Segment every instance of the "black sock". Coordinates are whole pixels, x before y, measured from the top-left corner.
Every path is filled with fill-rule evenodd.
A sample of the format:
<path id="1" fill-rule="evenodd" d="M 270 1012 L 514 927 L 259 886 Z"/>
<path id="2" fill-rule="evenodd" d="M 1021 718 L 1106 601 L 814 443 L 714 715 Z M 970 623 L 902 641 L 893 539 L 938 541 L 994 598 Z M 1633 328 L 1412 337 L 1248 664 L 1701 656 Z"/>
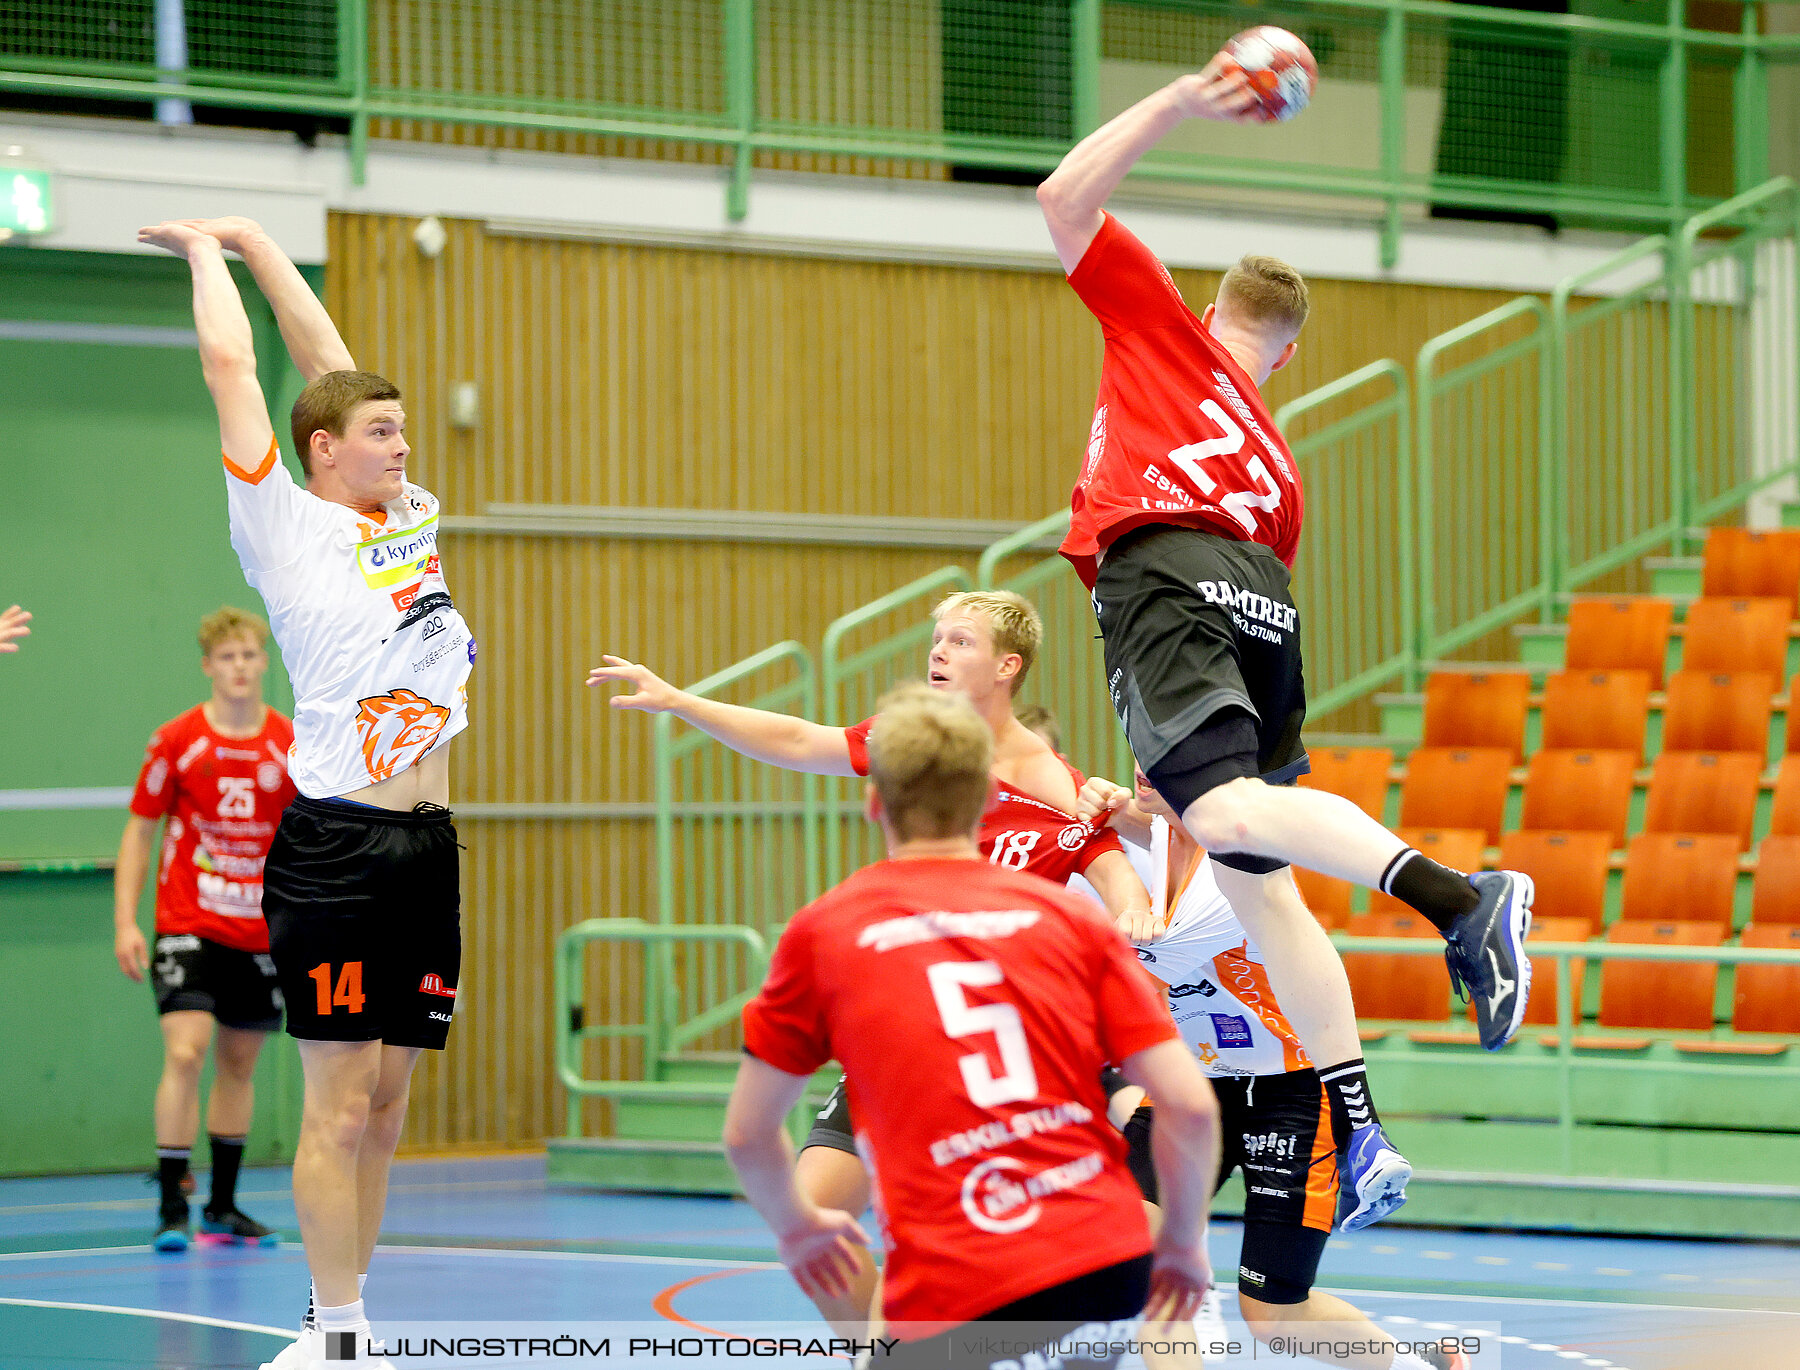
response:
<path id="1" fill-rule="evenodd" d="M 1410 846 L 1395 856 L 1384 871 L 1379 884 L 1381 891 L 1401 900 L 1429 919 L 1440 932 L 1447 935 L 1455 920 L 1478 906 L 1479 896 L 1466 875 L 1439 864 Z"/>
<path id="2" fill-rule="evenodd" d="M 246 1140 L 243 1136 L 225 1137 L 209 1134 L 211 1153 L 211 1198 L 207 1207 L 208 1213 L 221 1214 L 231 1212 L 235 1207 L 235 1189 Z"/>
<path id="3" fill-rule="evenodd" d="M 1367 1081 L 1364 1058 L 1356 1058 L 1319 1070 L 1319 1078 L 1327 1093 L 1334 1137 L 1340 1147 L 1345 1144 L 1354 1128 L 1379 1122 Z"/>
<path id="4" fill-rule="evenodd" d="M 188 1209 L 187 1199 L 181 1185 L 188 1173 L 190 1149 L 185 1147 L 158 1147 L 157 1149 L 158 1177 L 161 1193 L 161 1209 L 164 1215 L 181 1215 L 184 1219 Z"/>

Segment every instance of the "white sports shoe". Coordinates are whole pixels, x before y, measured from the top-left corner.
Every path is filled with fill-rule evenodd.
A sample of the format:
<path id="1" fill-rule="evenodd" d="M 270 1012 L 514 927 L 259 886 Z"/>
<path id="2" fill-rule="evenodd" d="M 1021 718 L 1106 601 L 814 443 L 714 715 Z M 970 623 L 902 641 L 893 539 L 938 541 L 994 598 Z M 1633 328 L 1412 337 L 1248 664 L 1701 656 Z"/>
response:
<path id="1" fill-rule="evenodd" d="M 272 1360 L 262 1365 L 259 1370 L 311 1370 L 324 1365 L 324 1345 L 320 1334 L 315 1328 L 302 1329 L 297 1339 L 286 1347 Z"/>
<path id="2" fill-rule="evenodd" d="M 1198 1341 L 1204 1355 L 1209 1347 L 1222 1348 L 1213 1354 L 1224 1354 L 1223 1348 L 1230 1340 L 1223 1314 L 1221 1294 L 1216 1286 L 1208 1289 L 1194 1318 L 1194 1325 Z"/>

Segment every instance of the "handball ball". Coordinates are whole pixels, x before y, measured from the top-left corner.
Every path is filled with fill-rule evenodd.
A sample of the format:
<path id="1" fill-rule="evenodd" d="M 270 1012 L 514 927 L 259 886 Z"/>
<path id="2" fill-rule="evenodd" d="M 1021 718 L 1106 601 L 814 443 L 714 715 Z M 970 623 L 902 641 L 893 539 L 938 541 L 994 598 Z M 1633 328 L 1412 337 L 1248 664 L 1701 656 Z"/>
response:
<path id="1" fill-rule="evenodd" d="M 1220 56 L 1224 73 L 1235 69 L 1243 73 L 1257 97 L 1260 117 L 1265 122 L 1287 121 L 1306 107 L 1318 82 L 1318 66 L 1306 43 L 1286 29 L 1264 25 L 1242 31 L 1229 40 Z"/>

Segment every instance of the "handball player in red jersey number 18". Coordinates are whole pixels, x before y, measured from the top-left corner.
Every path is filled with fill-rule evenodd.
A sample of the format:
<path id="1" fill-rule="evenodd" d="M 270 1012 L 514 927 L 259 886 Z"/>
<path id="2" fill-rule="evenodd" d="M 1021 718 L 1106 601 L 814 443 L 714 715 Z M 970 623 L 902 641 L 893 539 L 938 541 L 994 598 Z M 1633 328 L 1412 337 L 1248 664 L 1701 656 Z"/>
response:
<path id="1" fill-rule="evenodd" d="M 1159 260 L 1102 207 L 1133 164 L 1186 118 L 1257 122 L 1261 108 L 1241 73 L 1217 60 L 1138 103 L 1078 144 L 1037 191 L 1053 244 L 1076 292 L 1102 325 L 1105 343 L 1099 395 L 1063 552 L 1090 588 L 1103 637 L 1109 692 L 1139 765 L 1212 861 L 1219 886 L 1265 957 L 1272 984 L 1321 1075 L 1348 1143 L 1344 1166 L 1359 1203 L 1344 1225 L 1370 1224 L 1402 1203 L 1410 1167 L 1386 1140 L 1369 1094 L 1348 982 L 1337 953 L 1298 895 L 1289 862 L 1390 893 L 1422 912 L 1445 935 L 1451 975 L 1474 999 L 1483 1045 L 1498 1050 L 1519 1027 L 1528 996 L 1531 881 L 1509 871 L 1465 875 L 1432 862 L 1342 798 L 1291 784 L 1309 766 L 1300 735 L 1305 706 L 1298 619 L 1288 584 L 1303 515 L 1301 478 L 1258 390 L 1294 353 L 1307 310 L 1305 283 L 1293 269 L 1268 257 L 1247 257 L 1225 274 L 1216 300 L 1198 317 L 1188 310 Z"/>
<path id="2" fill-rule="evenodd" d="M 412 1070 L 421 1051 L 444 1049 L 455 1003 L 461 959 L 458 847 L 448 805 L 448 745 L 468 724 L 466 687 L 477 649 L 448 591 L 436 548 L 439 508 L 435 496 L 406 480 L 405 414 L 395 385 L 357 369 L 333 322 L 291 262 L 253 222 L 225 219 L 169 222 L 142 230 L 139 239 L 188 259 L 203 372 L 220 419 L 231 540 L 250 583 L 263 597 L 297 697 L 290 770 L 299 793 L 281 819 L 264 868 L 263 904 L 290 1034 L 298 1040 L 306 1087 L 292 1186 L 314 1293 L 299 1337 L 271 1362 L 274 1370 L 373 1360 L 361 1287 L 377 1239 Z M 242 256 L 273 308 L 284 342 L 307 383 L 293 406 L 290 427 L 306 486 L 297 485 L 282 460 L 257 374 L 252 331 L 222 251 Z"/>
<path id="3" fill-rule="evenodd" d="M 1211 1279 L 1204 1248 L 1208 1194 L 1218 1158 L 1217 1105 L 1158 993 L 1127 943 L 1089 901 L 1047 881 L 982 859 L 973 837 L 989 788 L 993 733 L 964 699 L 914 684 L 886 697 L 869 736 L 868 816 L 882 826 L 889 858 L 860 871 L 798 913 L 780 938 L 765 985 L 744 1011 L 745 1057 L 726 1113 L 725 1148 L 750 1200 L 778 1235 L 780 1257 L 809 1296 L 847 1293 L 866 1237 L 850 1212 L 820 1206 L 798 1186 L 784 1121 L 818 1068 L 834 1057 L 844 1066 L 860 1152 L 871 1173 L 887 1252 L 882 1309 L 896 1367 L 986 1367 L 1001 1357 L 951 1333 L 966 1322 L 1029 1324 L 1031 1341 L 1119 1342 L 1142 1311 L 1159 1320 L 1190 1319 Z M 1100 1069 L 1110 1059 L 1165 1107 L 1152 1145 L 1165 1213 L 1154 1247 L 1121 1137 L 1108 1121 Z M 1118 1355 L 1098 1349 L 1067 1363 L 1110 1365 Z"/>

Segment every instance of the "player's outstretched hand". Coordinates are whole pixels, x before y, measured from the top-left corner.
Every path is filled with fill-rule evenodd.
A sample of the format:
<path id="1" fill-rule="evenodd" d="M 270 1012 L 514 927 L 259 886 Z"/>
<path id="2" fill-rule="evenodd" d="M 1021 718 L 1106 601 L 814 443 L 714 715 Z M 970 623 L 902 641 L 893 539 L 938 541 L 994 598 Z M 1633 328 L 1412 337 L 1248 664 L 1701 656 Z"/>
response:
<path id="1" fill-rule="evenodd" d="M 134 982 L 143 982 L 149 962 L 146 940 L 138 926 L 117 930 L 115 937 L 115 956 L 123 973 Z"/>
<path id="2" fill-rule="evenodd" d="M 1190 1324 L 1212 1280 L 1212 1272 L 1205 1248 L 1205 1239 L 1203 1230 L 1198 1240 L 1191 1245 L 1179 1246 L 1159 1240 L 1154 1251 L 1150 1289 L 1143 1316 L 1144 1336 Z"/>
<path id="3" fill-rule="evenodd" d="M 1201 72 L 1179 78 L 1173 87 L 1177 104 L 1186 117 L 1228 122 L 1249 123 L 1262 121 L 1258 97 L 1241 71 L 1234 66 L 1227 71 L 1216 56 Z"/>
<path id="4" fill-rule="evenodd" d="M 1089 777 L 1078 793 L 1075 814 L 1079 819 L 1096 820 L 1102 823 L 1130 803 L 1134 795 L 1130 789 L 1100 777 Z"/>
<path id="5" fill-rule="evenodd" d="M 1145 909 L 1128 909 L 1117 916 L 1115 925 L 1127 940 L 1137 944 L 1148 944 L 1159 940 L 1165 930 L 1153 910 Z"/>
<path id="6" fill-rule="evenodd" d="M 197 230 L 189 221 L 166 221 L 159 224 L 140 228 L 137 240 L 142 244 L 163 248 L 180 257 L 187 258 L 195 248 L 216 247 L 219 240 Z"/>
<path id="7" fill-rule="evenodd" d="M 241 254 L 245 243 L 251 238 L 263 234 L 263 229 L 256 221 L 240 216 L 228 216 L 223 218 L 187 220 L 181 221 L 199 232 L 217 240 L 223 247 Z"/>
<path id="8" fill-rule="evenodd" d="M 850 1213 L 834 1209 L 815 1209 L 809 1221 L 778 1238 L 778 1257 L 808 1297 L 816 1300 L 823 1296 L 845 1298 L 852 1292 L 852 1282 L 861 1267 L 854 1248 L 870 1246 L 868 1235 Z"/>
<path id="9" fill-rule="evenodd" d="M 614 709 L 633 709 L 653 713 L 661 713 L 675 707 L 682 692 L 667 683 L 646 667 L 613 655 L 603 655 L 604 666 L 591 669 L 585 684 L 592 687 L 613 682 L 632 687 L 631 692 L 612 697 L 608 703 Z"/>
<path id="10" fill-rule="evenodd" d="M 34 616 L 15 604 L 0 613 L 0 653 L 16 653 L 20 648 L 14 639 L 29 635 L 31 631 L 27 625 Z"/>

